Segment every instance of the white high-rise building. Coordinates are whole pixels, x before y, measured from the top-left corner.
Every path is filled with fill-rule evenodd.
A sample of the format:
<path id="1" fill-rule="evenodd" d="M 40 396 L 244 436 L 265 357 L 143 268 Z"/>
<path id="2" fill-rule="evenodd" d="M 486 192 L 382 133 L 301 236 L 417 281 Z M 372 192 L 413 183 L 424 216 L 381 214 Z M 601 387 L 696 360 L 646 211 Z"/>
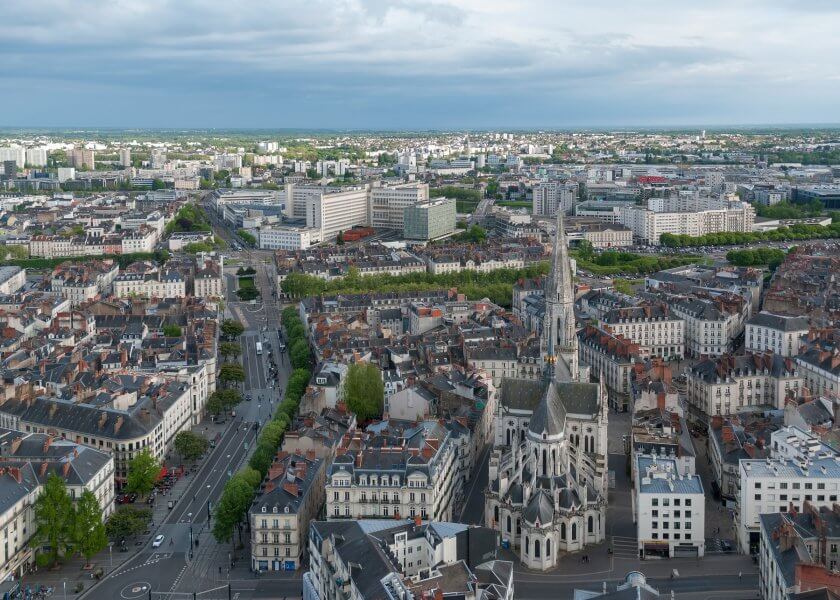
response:
<path id="1" fill-rule="evenodd" d="M 306 195 L 306 222 L 308 228 L 313 228 L 319 231 L 321 240 L 326 240 L 336 237 L 338 233 L 356 226 L 365 226 L 369 225 L 368 192 L 367 187 L 355 187 L 338 189 L 322 188 L 320 193 Z"/>
<path id="2" fill-rule="evenodd" d="M 124 167 L 129 167 L 132 165 L 131 152 L 130 148 L 121 148 L 119 151 L 119 164 Z"/>
<path id="3" fill-rule="evenodd" d="M 536 184 L 533 188 L 533 206 L 532 211 L 534 215 L 554 216 L 559 206 L 565 214 L 569 214 L 573 210 L 578 193 L 578 186 L 574 183 L 554 181 L 548 181 Z"/>
<path id="4" fill-rule="evenodd" d="M 16 145 L 0 148 L 0 164 L 6 161 L 15 161 L 17 168 L 22 169 L 26 163 L 26 153 L 24 148 Z"/>
<path id="5" fill-rule="evenodd" d="M 393 229 L 402 231 L 404 224 L 404 210 L 408 207 L 429 200 L 428 184 L 418 183 L 412 183 L 395 186 L 372 187 L 370 194 L 370 220 L 371 226 L 378 228 Z"/>
<path id="6" fill-rule="evenodd" d="M 43 167 L 47 165 L 47 150 L 44 148 L 30 148 L 26 150 L 25 159 L 26 164 L 32 167 Z"/>

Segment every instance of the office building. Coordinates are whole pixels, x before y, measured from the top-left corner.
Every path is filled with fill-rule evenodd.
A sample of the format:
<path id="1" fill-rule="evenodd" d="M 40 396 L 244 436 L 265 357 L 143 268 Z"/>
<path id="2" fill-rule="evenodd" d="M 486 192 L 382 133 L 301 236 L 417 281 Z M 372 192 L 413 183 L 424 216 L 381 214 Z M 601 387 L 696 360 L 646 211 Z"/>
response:
<path id="1" fill-rule="evenodd" d="M 288 226 L 280 227 L 262 227 L 258 232 L 258 244 L 260 249 L 279 249 L 292 251 L 299 250 L 306 250 L 312 245 L 320 241 L 320 230 L 301 227 Z"/>
<path id="2" fill-rule="evenodd" d="M 636 458 L 637 464 L 634 482 L 634 517 L 637 527 L 639 558 L 656 557 L 672 558 L 677 557 L 703 557 L 705 548 L 705 495 L 700 475 L 683 475 L 674 459 L 640 455 Z"/>
<path id="3" fill-rule="evenodd" d="M 307 227 L 318 231 L 319 238 L 324 241 L 336 238 L 339 232 L 344 231 L 356 226 L 365 226 L 369 225 L 368 192 L 366 187 L 361 186 L 352 188 L 322 188 L 319 193 L 308 193 L 305 200 L 306 218 Z"/>
<path id="4" fill-rule="evenodd" d="M 375 228 L 390 229 L 402 231 L 404 224 L 404 212 L 406 208 L 429 200 L 428 184 L 410 183 L 402 185 L 373 187 L 370 192 L 371 226 Z"/>
<path id="5" fill-rule="evenodd" d="M 455 231 L 456 221 L 456 200 L 446 198 L 437 198 L 432 200 L 406 207 L 404 211 L 404 219 L 403 234 L 406 239 L 415 240 L 433 240 L 450 235 Z"/>

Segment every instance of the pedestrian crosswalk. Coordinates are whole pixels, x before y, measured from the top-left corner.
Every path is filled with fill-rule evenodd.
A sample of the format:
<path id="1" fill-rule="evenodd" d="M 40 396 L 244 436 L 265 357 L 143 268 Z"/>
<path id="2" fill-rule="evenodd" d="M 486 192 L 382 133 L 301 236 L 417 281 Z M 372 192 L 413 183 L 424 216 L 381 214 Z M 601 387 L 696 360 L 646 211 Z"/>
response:
<path id="1" fill-rule="evenodd" d="M 634 559 L 638 558 L 639 554 L 638 549 L 638 541 L 636 537 L 618 536 L 611 536 L 611 545 L 613 556 L 617 558 Z"/>

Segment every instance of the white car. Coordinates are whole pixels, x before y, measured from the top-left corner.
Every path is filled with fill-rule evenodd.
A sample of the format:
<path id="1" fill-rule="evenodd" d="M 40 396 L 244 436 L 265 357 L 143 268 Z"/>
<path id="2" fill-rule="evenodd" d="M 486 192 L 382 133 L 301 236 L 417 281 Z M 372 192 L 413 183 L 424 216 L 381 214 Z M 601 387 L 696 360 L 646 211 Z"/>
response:
<path id="1" fill-rule="evenodd" d="M 162 534 L 158 534 L 154 539 L 152 546 L 154 548 L 156 548 L 161 546 L 165 538 L 166 537 Z"/>

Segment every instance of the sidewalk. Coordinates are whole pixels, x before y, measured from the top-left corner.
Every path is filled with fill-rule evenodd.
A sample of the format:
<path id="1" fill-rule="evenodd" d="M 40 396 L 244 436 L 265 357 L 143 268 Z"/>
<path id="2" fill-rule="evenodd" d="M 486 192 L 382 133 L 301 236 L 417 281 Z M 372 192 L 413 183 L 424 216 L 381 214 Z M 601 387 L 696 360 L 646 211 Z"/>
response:
<path id="1" fill-rule="evenodd" d="M 127 552 L 120 552 L 116 543 L 110 550 L 107 548 L 93 557 L 90 562 L 93 567 L 88 570 L 83 569 L 85 562 L 84 558 L 78 557 L 65 561 L 60 568 L 53 570 L 40 568 L 35 572 L 28 573 L 21 578 L 21 589 L 33 588 L 42 585 L 54 587 L 54 595 L 63 594 L 65 581 L 68 598 L 75 597 L 75 587 L 78 582 L 84 583 L 83 595 L 90 591 L 99 581 L 91 578 L 91 572 L 101 567 L 104 572 L 102 579 L 117 571 L 128 561 L 135 557 L 157 533 L 170 511 L 167 506 L 169 500 L 179 500 L 193 477 L 185 472 L 166 495 L 158 494 L 153 509 L 152 521 L 148 534 L 141 534 L 134 539 Z M 191 429 L 195 433 L 199 433 L 211 439 L 231 425 L 231 420 L 222 426 L 211 423 L 209 417 Z M 171 451 L 163 463 L 168 467 L 178 467 L 179 463 L 174 451 Z M 138 502 L 132 505 L 141 508 L 148 507 L 145 503 Z"/>

